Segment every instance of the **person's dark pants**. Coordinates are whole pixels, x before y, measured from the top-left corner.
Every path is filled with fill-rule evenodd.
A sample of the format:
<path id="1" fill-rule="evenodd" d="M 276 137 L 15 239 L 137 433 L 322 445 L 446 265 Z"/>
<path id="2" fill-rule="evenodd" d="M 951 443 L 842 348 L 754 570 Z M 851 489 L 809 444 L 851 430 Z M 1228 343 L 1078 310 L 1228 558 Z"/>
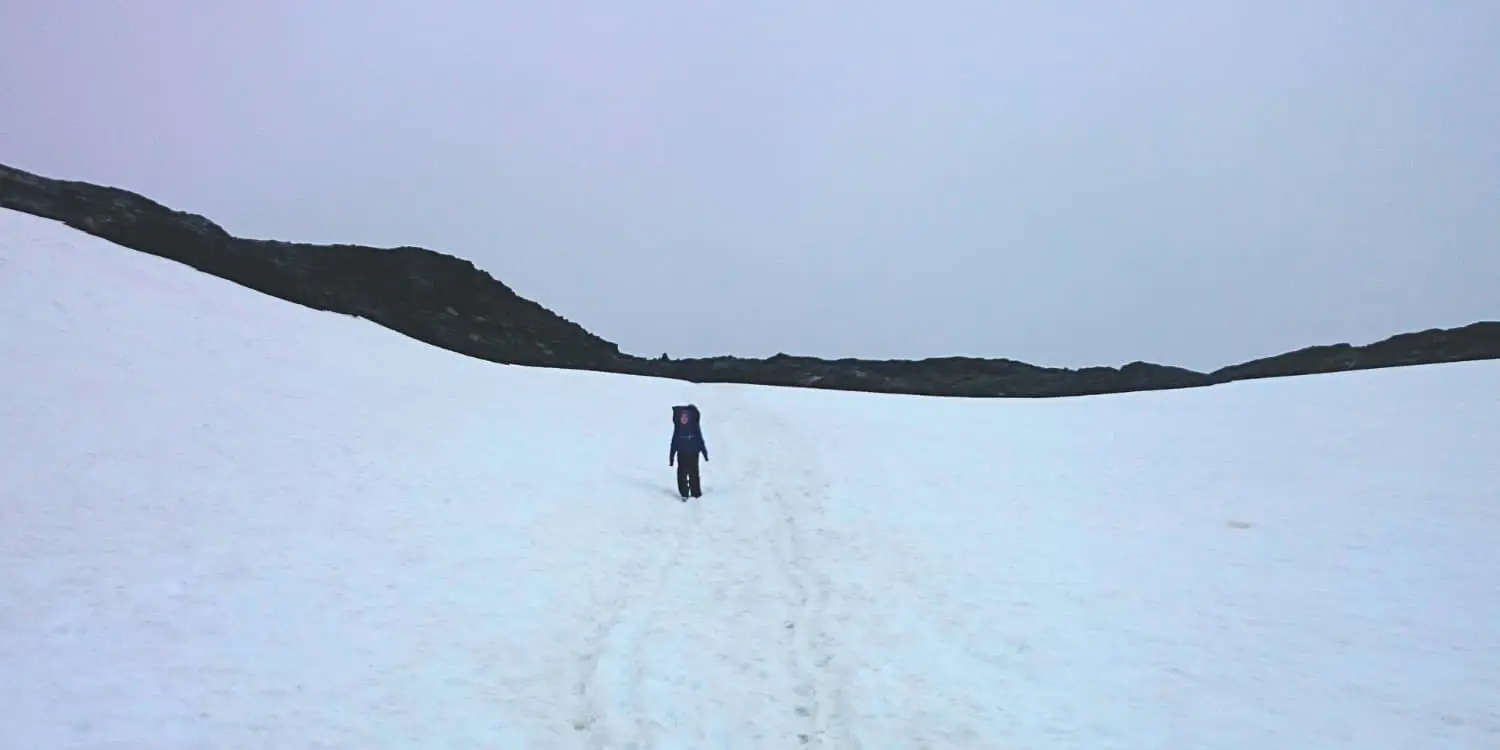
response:
<path id="1" fill-rule="evenodd" d="M 688 497 L 701 497 L 701 490 L 699 468 L 699 454 L 693 453 L 691 454 L 680 454 L 677 458 L 677 481 L 679 493 L 684 499 Z"/>

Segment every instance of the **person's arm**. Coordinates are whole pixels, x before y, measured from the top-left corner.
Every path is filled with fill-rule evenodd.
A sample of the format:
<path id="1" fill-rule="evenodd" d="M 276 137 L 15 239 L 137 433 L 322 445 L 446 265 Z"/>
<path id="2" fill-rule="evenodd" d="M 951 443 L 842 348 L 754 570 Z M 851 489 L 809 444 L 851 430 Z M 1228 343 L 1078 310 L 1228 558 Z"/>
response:
<path id="1" fill-rule="evenodd" d="M 704 438 L 700 429 L 699 440 L 700 450 L 705 460 L 709 460 L 708 453 L 706 446 L 706 438 Z"/>
<path id="2" fill-rule="evenodd" d="M 678 451 L 678 442 L 677 435 L 674 433 L 669 445 L 669 466 L 673 465 L 675 457 Z"/>

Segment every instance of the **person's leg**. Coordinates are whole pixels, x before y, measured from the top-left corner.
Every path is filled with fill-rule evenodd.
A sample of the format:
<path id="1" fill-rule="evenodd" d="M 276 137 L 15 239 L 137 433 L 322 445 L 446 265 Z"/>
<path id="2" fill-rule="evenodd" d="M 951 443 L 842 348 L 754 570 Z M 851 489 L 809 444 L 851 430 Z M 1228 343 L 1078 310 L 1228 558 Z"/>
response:
<path id="1" fill-rule="evenodd" d="M 690 491 L 692 496 L 696 498 L 701 497 L 702 493 L 701 486 L 701 477 L 698 456 L 695 455 L 692 459 L 689 477 L 690 481 Z"/>
<path id="2" fill-rule="evenodd" d="M 697 456 L 691 454 L 685 455 L 679 454 L 678 459 L 681 472 L 680 491 L 684 499 L 694 495 L 698 470 Z"/>
<path id="3" fill-rule="evenodd" d="M 690 496 L 689 461 L 684 457 L 679 456 L 677 463 L 677 470 L 676 475 L 679 495 L 685 500 Z"/>

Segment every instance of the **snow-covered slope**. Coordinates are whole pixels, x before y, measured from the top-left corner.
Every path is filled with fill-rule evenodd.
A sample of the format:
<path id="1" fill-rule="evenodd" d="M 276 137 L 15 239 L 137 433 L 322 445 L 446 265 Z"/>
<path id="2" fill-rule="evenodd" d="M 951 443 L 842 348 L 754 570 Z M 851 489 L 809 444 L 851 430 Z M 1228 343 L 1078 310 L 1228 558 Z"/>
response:
<path id="1" fill-rule="evenodd" d="M 721 386 L 489 365 L 428 347 L 363 321 L 309 311 L 31 217 L 0 210 L 0 748 L 1150 748 L 1496 748 L 1500 735 L 1500 363 L 1485 362 L 1244 383 L 1208 389 L 1049 401 L 968 401 Z M 711 454 L 702 501 L 678 502 L 666 460 L 671 404 L 699 403 Z"/>

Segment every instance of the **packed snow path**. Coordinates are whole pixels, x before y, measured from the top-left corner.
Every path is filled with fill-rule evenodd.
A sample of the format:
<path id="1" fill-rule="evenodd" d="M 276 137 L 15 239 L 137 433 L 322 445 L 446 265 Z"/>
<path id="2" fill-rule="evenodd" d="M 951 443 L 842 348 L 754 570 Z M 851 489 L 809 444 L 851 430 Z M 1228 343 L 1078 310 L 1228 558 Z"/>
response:
<path id="1" fill-rule="evenodd" d="M 1500 729 L 1500 363 L 1488 362 L 1258 382 L 1201 390 L 1050 401 L 953 401 L 686 383 L 489 365 L 432 348 L 356 319 L 308 311 L 41 220 L 0 210 L 0 744 L 0 748 L 976 748 L 1496 748 Z M 666 458 L 671 404 L 700 404 L 711 452 L 702 500 L 678 502 Z"/>
<path id="2" fill-rule="evenodd" d="M 794 453 L 794 439 L 783 425 L 763 421 L 723 401 L 721 443 L 748 451 L 749 457 L 718 483 L 730 488 L 714 495 L 708 508 L 695 499 L 677 521 L 655 563 L 633 574 L 621 601 L 606 608 L 610 615 L 581 658 L 579 728 L 589 731 L 596 747 L 668 747 L 684 720 L 698 731 L 684 739 L 702 747 L 797 747 L 821 741 L 836 716 L 823 628 L 829 588 L 810 550 L 824 540 L 809 536 L 819 519 L 826 487 L 816 475 L 816 456 L 809 447 Z"/>

